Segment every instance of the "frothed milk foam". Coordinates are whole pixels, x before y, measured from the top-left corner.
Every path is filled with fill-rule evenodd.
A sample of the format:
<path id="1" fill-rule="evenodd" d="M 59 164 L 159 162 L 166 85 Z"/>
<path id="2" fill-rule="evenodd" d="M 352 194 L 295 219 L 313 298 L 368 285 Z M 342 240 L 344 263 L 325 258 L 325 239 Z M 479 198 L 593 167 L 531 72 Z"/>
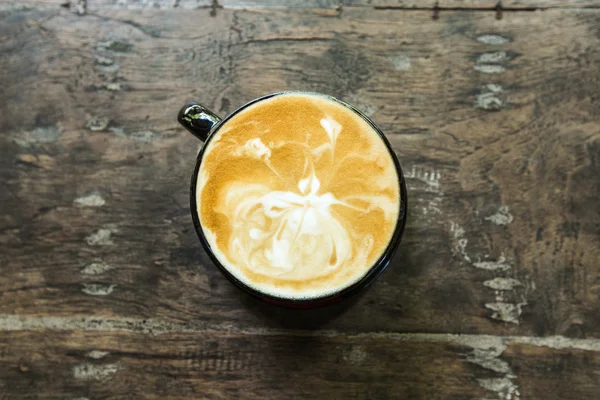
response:
<path id="1" fill-rule="evenodd" d="M 198 212 L 203 231 L 213 252 L 222 265 L 238 279 L 253 288 L 270 295 L 297 299 L 318 297 L 337 292 L 361 279 L 385 251 L 393 235 L 399 214 L 400 194 L 399 181 L 394 162 L 387 148 L 374 129 L 355 112 L 324 96 L 296 93 L 288 93 L 265 99 L 247 107 L 225 122 L 206 145 L 198 177 L 196 196 Z"/>

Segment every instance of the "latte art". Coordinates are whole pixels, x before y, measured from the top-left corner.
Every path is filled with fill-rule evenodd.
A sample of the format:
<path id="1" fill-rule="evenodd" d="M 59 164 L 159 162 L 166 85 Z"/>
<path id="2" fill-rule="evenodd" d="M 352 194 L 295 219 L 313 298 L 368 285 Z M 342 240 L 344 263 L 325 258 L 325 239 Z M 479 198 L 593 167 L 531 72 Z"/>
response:
<path id="1" fill-rule="evenodd" d="M 338 291 L 361 279 L 384 252 L 393 234 L 398 216 L 400 199 L 398 177 L 392 157 L 377 133 L 365 120 L 348 108 L 323 96 L 303 94 L 284 94 L 260 101 L 244 109 L 225 122 L 207 143 L 199 173 L 196 197 L 201 225 L 212 251 L 226 269 L 247 285 L 264 293 L 289 298 L 314 298 Z"/>

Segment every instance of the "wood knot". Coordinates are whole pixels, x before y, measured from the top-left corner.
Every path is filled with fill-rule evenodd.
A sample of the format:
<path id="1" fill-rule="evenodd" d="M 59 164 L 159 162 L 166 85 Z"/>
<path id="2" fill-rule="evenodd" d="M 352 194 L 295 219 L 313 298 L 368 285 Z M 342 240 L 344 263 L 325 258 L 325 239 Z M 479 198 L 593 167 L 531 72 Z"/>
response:
<path id="1" fill-rule="evenodd" d="M 432 19 L 434 20 L 438 20 L 439 18 L 440 10 L 439 3 L 436 1 L 433 8 L 433 12 Z"/>

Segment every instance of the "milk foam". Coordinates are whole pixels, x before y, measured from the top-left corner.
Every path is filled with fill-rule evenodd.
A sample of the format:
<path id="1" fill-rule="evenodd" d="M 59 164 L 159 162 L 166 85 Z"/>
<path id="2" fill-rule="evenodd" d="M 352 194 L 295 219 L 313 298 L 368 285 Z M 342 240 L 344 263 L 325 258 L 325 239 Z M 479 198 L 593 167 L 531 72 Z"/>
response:
<path id="1" fill-rule="evenodd" d="M 393 161 L 382 141 L 368 124 L 352 111 L 325 97 L 303 94 L 284 94 L 260 102 L 241 111 L 224 124 L 207 145 L 198 177 L 197 202 L 203 231 L 216 257 L 239 280 L 264 293 L 289 298 L 314 298 L 332 293 L 350 285 L 364 276 L 386 248 L 395 228 L 399 207 L 399 193 L 398 178 Z M 363 176 L 370 167 L 373 173 Z"/>

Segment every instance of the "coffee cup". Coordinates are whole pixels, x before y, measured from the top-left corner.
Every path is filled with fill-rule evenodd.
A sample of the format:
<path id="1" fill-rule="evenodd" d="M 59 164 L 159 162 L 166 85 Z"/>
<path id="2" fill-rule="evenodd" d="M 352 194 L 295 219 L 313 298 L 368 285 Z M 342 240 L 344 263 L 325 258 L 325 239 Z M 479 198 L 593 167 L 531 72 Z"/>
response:
<path id="1" fill-rule="evenodd" d="M 339 301 L 356 293 L 374 281 L 388 266 L 401 240 L 407 216 L 407 191 L 398 159 L 385 136 L 370 119 L 354 107 L 333 97 L 313 92 L 288 91 L 270 94 L 250 101 L 223 119 L 196 102 L 187 103 L 178 114 L 178 122 L 205 143 L 198 155 L 191 182 L 190 203 L 193 223 L 201 243 L 212 261 L 233 284 L 254 296 L 271 303 L 291 307 L 313 307 Z"/>

